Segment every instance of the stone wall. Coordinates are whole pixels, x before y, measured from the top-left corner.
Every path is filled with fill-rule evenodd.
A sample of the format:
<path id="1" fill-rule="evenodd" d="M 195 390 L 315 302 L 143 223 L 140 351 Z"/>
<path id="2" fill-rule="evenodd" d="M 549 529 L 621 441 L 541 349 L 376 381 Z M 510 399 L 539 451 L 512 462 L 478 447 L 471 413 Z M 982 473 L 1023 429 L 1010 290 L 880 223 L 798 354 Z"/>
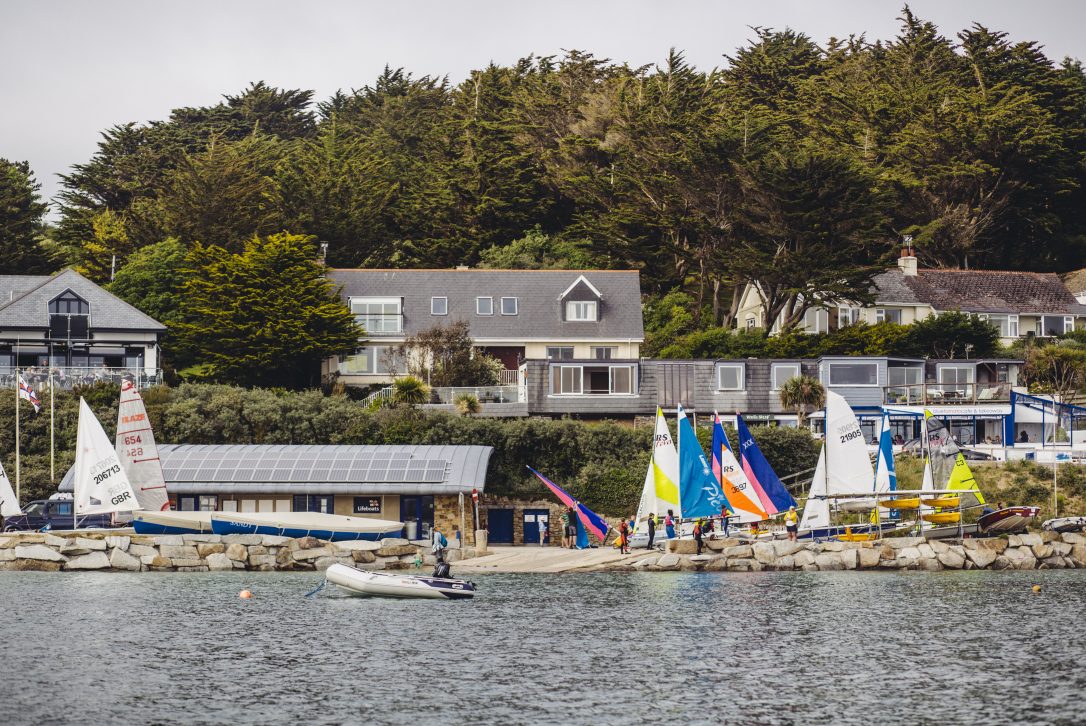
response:
<path id="1" fill-rule="evenodd" d="M 873 542 L 843 542 L 831 541 L 819 543 L 790 542 L 786 540 L 754 541 L 733 538 L 706 540 L 702 555 L 697 554 L 694 540 L 672 540 L 667 542 L 667 552 L 661 555 L 655 554 L 608 569 L 645 570 L 691 570 L 724 571 L 799 570 L 807 571 L 879 569 L 937 570 L 952 569 L 1024 569 L 1086 568 L 1086 536 L 1079 534 L 1060 534 L 1048 531 L 1037 534 L 1011 535 L 1007 537 L 958 540 L 929 540 L 919 537 L 889 538 Z"/>
<path id="2" fill-rule="evenodd" d="M 134 571 L 323 570 L 337 562 L 367 569 L 413 569 L 418 557 L 430 564 L 433 560 L 422 547 L 414 545 L 403 539 L 384 539 L 380 541 L 327 542 L 310 537 L 296 539 L 265 535 L 149 535 L 88 533 L 66 535 L 39 533 L 0 534 L 0 570 L 111 570 Z M 450 552 L 450 560 L 460 559 L 461 552 Z"/>
<path id="3" fill-rule="evenodd" d="M 460 511 L 458 495 L 435 495 L 434 502 L 434 524 L 448 539 L 451 548 L 455 548 L 455 534 L 460 528 Z M 475 546 L 474 537 L 472 502 L 470 495 L 465 495 L 464 514 L 465 529 L 463 541 L 465 546 Z"/>

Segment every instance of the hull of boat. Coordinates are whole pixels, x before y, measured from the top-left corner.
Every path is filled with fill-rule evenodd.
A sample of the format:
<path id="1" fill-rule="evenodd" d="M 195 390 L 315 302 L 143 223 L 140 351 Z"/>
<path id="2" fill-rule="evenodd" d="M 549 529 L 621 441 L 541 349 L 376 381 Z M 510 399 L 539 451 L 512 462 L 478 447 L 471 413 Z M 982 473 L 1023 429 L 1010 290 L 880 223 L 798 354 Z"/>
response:
<path id="1" fill-rule="evenodd" d="M 936 524 L 949 524 L 959 522 L 961 518 L 960 512 L 937 512 L 933 513 L 922 514 L 922 518 L 926 521 Z"/>
<path id="2" fill-rule="evenodd" d="M 1086 526 L 1086 517 L 1064 517 L 1047 520 L 1041 525 L 1043 529 L 1060 533 L 1064 533 L 1081 532 Z"/>
<path id="3" fill-rule="evenodd" d="M 836 505 L 838 510 L 846 512 L 859 513 L 868 512 L 876 507 L 876 500 L 873 498 L 865 498 L 863 499 L 851 499 L 840 500 Z"/>
<path id="4" fill-rule="evenodd" d="M 1017 506 L 1002 509 L 981 516 L 977 522 L 981 531 L 987 533 L 1010 533 L 1024 531 L 1035 518 L 1039 512 L 1039 507 Z"/>
<path id="5" fill-rule="evenodd" d="M 958 507 L 960 504 L 960 499 L 955 496 L 947 496 L 943 497 L 927 498 L 922 500 L 922 503 L 927 506 L 939 508 L 949 508 Z"/>
<path id="6" fill-rule="evenodd" d="M 894 532 L 903 528 L 901 523 L 888 524 L 884 523 L 880 529 L 878 525 L 866 524 L 838 525 L 807 530 L 801 530 L 797 535 L 798 539 L 809 540 L 840 539 L 844 537 L 864 538 L 868 540 L 868 535 L 873 535 L 875 539 L 881 536 L 890 536 Z M 856 538 L 854 541 L 865 541 Z"/>
<path id="7" fill-rule="evenodd" d="M 326 580 L 334 584 L 350 595 L 366 597 L 374 597 L 432 599 L 472 599 L 476 590 L 472 582 L 461 580 L 365 571 L 337 563 L 330 566 L 325 574 Z"/>
<path id="8" fill-rule="evenodd" d="M 955 539 L 978 534 L 980 528 L 975 524 L 963 524 L 959 522 L 958 524 L 942 526 L 935 526 L 923 529 L 921 534 L 926 540 L 949 539 Z"/>
<path id="9" fill-rule="evenodd" d="M 222 535 L 237 534 L 259 534 L 299 538 L 309 536 L 328 541 L 351 541 L 362 540 L 375 541 L 388 537 L 398 536 L 404 526 L 399 522 L 306 512 L 278 513 L 237 513 L 213 512 L 211 516 L 211 528 L 214 533 Z"/>
<path id="10" fill-rule="evenodd" d="M 144 510 L 137 510 L 133 515 L 131 525 L 137 534 L 145 535 L 212 534 L 211 512 L 176 511 L 170 510 L 153 512 Z"/>
<path id="11" fill-rule="evenodd" d="M 920 497 L 911 497 L 907 498 L 901 498 L 897 499 L 880 501 L 880 506 L 885 508 L 894 509 L 918 509 L 921 504 Z"/>

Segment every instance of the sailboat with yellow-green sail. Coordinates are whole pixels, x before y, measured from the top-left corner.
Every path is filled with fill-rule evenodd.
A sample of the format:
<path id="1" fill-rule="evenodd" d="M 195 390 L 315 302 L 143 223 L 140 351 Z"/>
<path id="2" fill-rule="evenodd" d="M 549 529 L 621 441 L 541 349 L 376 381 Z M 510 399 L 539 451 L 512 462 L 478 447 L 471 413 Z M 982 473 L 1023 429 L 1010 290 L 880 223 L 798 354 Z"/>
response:
<path id="1" fill-rule="evenodd" d="M 658 522 L 662 522 L 669 509 L 676 521 L 682 516 L 679 488 L 679 459 L 677 449 L 661 409 L 658 406 L 650 460 L 647 469 L 642 493 L 635 519 L 634 534 L 629 542 L 631 547 L 644 547 L 647 543 L 647 519 L 653 515 Z M 662 541 L 667 538 L 663 531 L 659 531 L 655 541 Z"/>

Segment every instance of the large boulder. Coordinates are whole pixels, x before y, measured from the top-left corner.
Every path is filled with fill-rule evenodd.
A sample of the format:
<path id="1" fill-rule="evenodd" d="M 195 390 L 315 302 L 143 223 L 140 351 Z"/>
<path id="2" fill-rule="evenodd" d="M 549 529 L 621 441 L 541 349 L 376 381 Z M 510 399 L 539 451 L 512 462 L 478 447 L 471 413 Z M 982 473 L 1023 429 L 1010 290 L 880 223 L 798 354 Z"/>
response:
<path id="1" fill-rule="evenodd" d="M 777 557 L 782 557 L 792 555 L 801 550 L 805 546 L 797 542 L 786 540 L 775 540 L 773 543 L 774 552 Z"/>
<path id="2" fill-rule="evenodd" d="M 965 560 L 964 552 L 960 553 L 953 548 L 937 555 L 938 561 L 945 567 L 949 569 L 960 569 L 964 568 Z"/>
<path id="3" fill-rule="evenodd" d="M 1031 547 L 1043 544 L 1043 542 L 1040 535 L 1032 533 L 1025 533 L 1018 535 L 1009 535 L 1008 540 L 1010 546 L 1020 546 Z M 1017 545 L 1014 543 L 1016 538 L 1018 541 Z"/>
<path id="4" fill-rule="evenodd" d="M 332 543 L 333 549 L 338 553 L 342 552 L 363 551 L 376 551 L 382 548 L 382 542 L 378 541 L 360 540 L 337 542 Z M 456 550 L 449 550 L 451 552 Z"/>
<path id="5" fill-rule="evenodd" d="M 206 560 L 199 558 L 171 558 L 172 564 L 180 571 L 198 571 L 191 568 L 200 568 L 206 572 Z"/>
<path id="6" fill-rule="evenodd" d="M 1038 535 L 1041 539 L 1042 543 L 1050 543 L 1056 541 L 1061 541 L 1061 535 L 1057 532 L 1046 530 L 1042 530 Z"/>
<path id="7" fill-rule="evenodd" d="M 795 557 L 792 555 L 784 555 L 777 558 L 773 564 L 772 568 L 779 571 L 790 571 L 795 569 Z"/>
<path id="8" fill-rule="evenodd" d="M 667 541 L 666 548 L 667 552 L 672 554 L 683 555 L 693 554 L 697 552 L 696 542 L 691 539 L 672 539 Z"/>
<path id="9" fill-rule="evenodd" d="M 295 550 L 290 554 L 295 561 L 313 561 L 323 557 L 330 557 L 334 555 L 333 548 L 327 547 L 301 549 Z"/>
<path id="10" fill-rule="evenodd" d="M 892 537 L 883 539 L 883 544 L 896 550 L 900 550 L 906 548 L 915 548 L 926 540 L 922 537 Z"/>
<path id="11" fill-rule="evenodd" d="M 209 571 L 231 571 L 235 562 L 229 557 L 222 550 L 209 553 L 206 557 L 207 564 Z"/>
<path id="12" fill-rule="evenodd" d="M 250 556 L 249 561 L 250 566 L 257 569 L 275 569 L 277 562 L 277 557 L 274 555 L 267 554 L 269 555 L 254 555 Z"/>
<path id="13" fill-rule="evenodd" d="M 401 538 L 387 537 L 380 540 L 378 542 L 384 546 L 396 546 L 407 545 L 411 543 L 407 538 Z"/>
<path id="14" fill-rule="evenodd" d="M 873 568 L 878 567 L 881 557 L 881 553 L 879 549 L 871 548 L 863 548 L 858 550 L 858 567 L 862 569 Z"/>
<path id="15" fill-rule="evenodd" d="M 354 563 L 371 563 L 376 561 L 376 555 L 374 551 L 368 550 L 356 550 L 349 552 Z"/>
<path id="16" fill-rule="evenodd" d="M 66 570 L 89 570 L 108 569 L 110 566 L 110 561 L 104 551 L 95 551 L 88 554 L 71 559 L 65 566 Z"/>
<path id="17" fill-rule="evenodd" d="M 234 544 L 247 546 L 263 544 L 264 536 L 259 534 L 232 534 L 222 536 L 222 542 L 228 545 Z M 312 546 L 320 546 L 320 541 L 310 537 L 298 539 L 298 543 L 304 540 L 311 540 L 316 543 Z"/>
<path id="18" fill-rule="evenodd" d="M 222 536 L 217 534 L 184 534 L 182 536 L 183 542 L 187 544 L 208 543 L 222 543 Z"/>
<path id="19" fill-rule="evenodd" d="M 131 537 L 127 536 L 105 536 L 105 544 L 110 548 L 123 550 L 126 551 L 129 549 L 131 542 Z"/>
<path id="20" fill-rule="evenodd" d="M 39 542 L 55 548 L 64 547 L 68 542 L 68 538 L 61 537 L 48 533 L 43 533 L 40 540 L 36 540 Z M 28 537 L 26 541 L 31 541 Z"/>
<path id="21" fill-rule="evenodd" d="M 975 549 L 965 549 L 966 557 L 979 569 L 989 568 L 999 555 L 994 550 L 981 548 Z"/>
<path id="22" fill-rule="evenodd" d="M 815 566 L 815 554 L 810 551 L 805 549 L 802 549 L 794 553 L 793 557 L 794 567 L 805 568 L 809 566 Z"/>
<path id="23" fill-rule="evenodd" d="M 1063 533 L 1061 537 L 1063 542 L 1073 545 L 1086 545 L 1086 534 L 1070 532 L 1068 533 Z"/>
<path id="24" fill-rule="evenodd" d="M 919 563 L 919 569 L 930 571 L 938 571 L 942 569 L 942 564 L 937 558 L 922 558 Z"/>
<path id="25" fill-rule="evenodd" d="M 229 559 L 241 562 L 247 561 L 248 556 L 248 551 L 247 546 L 241 543 L 230 543 L 225 550 L 225 554 Z M 309 550 L 299 550 L 299 552 L 307 551 Z"/>
<path id="26" fill-rule="evenodd" d="M 858 568 L 859 560 L 859 554 L 860 550 L 855 548 L 852 548 L 841 551 L 839 554 L 839 559 L 846 570 L 853 570 Z"/>
<path id="27" fill-rule="evenodd" d="M 1055 553 L 1065 557 L 1070 555 L 1072 550 L 1072 545 L 1069 544 L 1062 541 L 1054 541 L 1049 543 Z"/>
<path id="28" fill-rule="evenodd" d="M 183 546 L 185 543 L 182 535 L 158 535 L 153 537 L 153 544 L 160 546 Z"/>
<path id="29" fill-rule="evenodd" d="M 722 554 L 729 558 L 748 559 L 753 557 L 753 550 L 751 545 L 739 545 L 726 548 L 722 552 Z"/>
<path id="30" fill-rule="evenodd" d="M 815 563 L 820 571 L 829 570 L 841 570 L 846 569 L 839 552 L 824 552 L 815 556 Z"/>
<path id="31" fill-rule="evenodd" d="M 414 555 L 419 549 L 413 545 L 407 544 L 405 545 L 384 546 L 376 551 L 376 555 L 380 557 L 397 557 L 405 555 Z"/>
<path id="32" fill-rule="evenodd" d="M 21 559 L 36 560 L 58 562 L 65 562 L 69 559 L 52 548 L 42 544 L 30 544 L 32 545 L 15 546 L 15 559 Z"/>
<path id="33" fill-rule="evenodd" d="M 269 554 L 268 547 L 261 545 L 254 545 L 247 548 L 249 557 Z"/>
<path id="34" fill-rule="evenodd" d="M 1075 561 L 1076 567 L 1081 567 L 1086 566 L 1086 544 L 1073 544 L 1071 551 L 1070 556 L 1073 561 Z"/>
<path id="35" fill-rule="evenodd" d="M 26 559 L 21 558 L 0 563 L 0 570 L 9 571 L 59 571 L 64 563 L 57 561 L 49 561 L 38 559 Z"/>
<path id="36" fill-rule="evenodd" d="M 1036 558 L 1031 550 L 1030 546 L 1009 546 L 1001 557 L 1006 558 L 1013 569 L 1027 570 L 1036 568 Z"/>
<path id="37" fill-rule="evenodd" d="M 146 564 L 153 570 L 167 570 L 172 569 L 173 563 L 171 559 L 160 555 L 152 556 L 149 562 L 143 562 Z M 142 557 L 140 561 L 144 561 Z"/>
<path id="38" fill-rule="evenodd" d="M 777 557 L 774 542 L 756 542 L 750 547 L 754 559 L 764 564 L 773 564 Z"/>
<path id="39" fill-rule="evenodd" d="M 926 541 L 917 545 L 917 549 L 922 559 L 934 559 L 936 556 L 936 552 L 932 545 Z"/>
<path id="40" fill-rule="evenodd" d="M 171 559 L 200 559 L 200 556 L 195 546 L 178 545 L 161 545 L 159 549 L 162 556 Z"/>
<path id="41" fill-rule="evenodd" d="M 0 562 L 11 561 L 15 559 L 15 552 L 14 548 L 9 548 L 7 549 L 0 549 Z"/>
<path id="42" fill-rule="evenodd" d="M 154 556 L 158 554 L 158 550 L 154 546 L 132 543 L 127 549 L 128 553 L 136 557 L 150 556 Z"/>
<path id="43" fill-rule="evenodd" d="M 203 542 L 195 544 L 199 557 L 206 559 L 209 555 L 224 553 L 227 546 L 220 542 L 216 543 L 201 543 Z M 210 565 L 209 562 L 209 568 L 212 569 Z"/>
<path id="44" fill-rule="evenodd" d="M 679 566 L 680 558 L 677 554 L 672 553 L 668 553 L 660 556 L 654 566 L 660 569 L 675 569 Z"/>
<path id="45" fill-rule="evenodd" d="M 267 547 L 277 547 L 287 545 L 291 540 L 291 538 L 282 536 L 272 535 L 262 535 L 262 539 L 261 544 Z"/>
<path id="46" fill-rule="evenodd" d="M 139 559 L 133 556 L 122 548 L 116 547 L 110 550 L 109 559 L 109 564 L 111 568 L 116 570 L 139 571 L 141 568 L 141 563 Z"/>
<path id="47" fill-rule="evenodd" d="M 1038 544 L 1031 547 L 1034 556 L 1038 559 L 1045 559 L 1051 557 L 1056 553 L 1052 545 L 1042 543 L 1044 544 Z"/>

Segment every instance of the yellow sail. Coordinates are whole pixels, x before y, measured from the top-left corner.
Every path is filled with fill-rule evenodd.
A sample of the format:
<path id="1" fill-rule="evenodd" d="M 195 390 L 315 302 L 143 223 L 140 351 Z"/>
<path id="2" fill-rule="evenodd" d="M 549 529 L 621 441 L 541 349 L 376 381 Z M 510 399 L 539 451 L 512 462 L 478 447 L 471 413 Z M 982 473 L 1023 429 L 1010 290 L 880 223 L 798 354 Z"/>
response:
<path id="1" fill-rule="evenodd" d="M 946 428 L 930 411 L 925 410 L 925 426 L 929 451 L 932 458 L 931 466 L 935 486 L 943 485 L 946 489 L 968 491 L 973 493 L 980 504 L 986 503 L 965 460 L 964 456 Z M 955 457 L 948 477 L 945 468 L 951 456 Z M 940 471 L 937 475 L 936 468 Z M 945 481 L 939 481 L 945 477 Z M 935 466 L 938 461 L 939 467 Z"/>
<path id="2" fill-rule="evenodd" d="M 971 471 L 966 462 L 963 454 L 959 452 L 956 458 L 947 487 L 948 489 L 957 490 L 967 490 L 973 492 L 979 504 L 984 504 L 985 500 L 975 480 Z"/>

